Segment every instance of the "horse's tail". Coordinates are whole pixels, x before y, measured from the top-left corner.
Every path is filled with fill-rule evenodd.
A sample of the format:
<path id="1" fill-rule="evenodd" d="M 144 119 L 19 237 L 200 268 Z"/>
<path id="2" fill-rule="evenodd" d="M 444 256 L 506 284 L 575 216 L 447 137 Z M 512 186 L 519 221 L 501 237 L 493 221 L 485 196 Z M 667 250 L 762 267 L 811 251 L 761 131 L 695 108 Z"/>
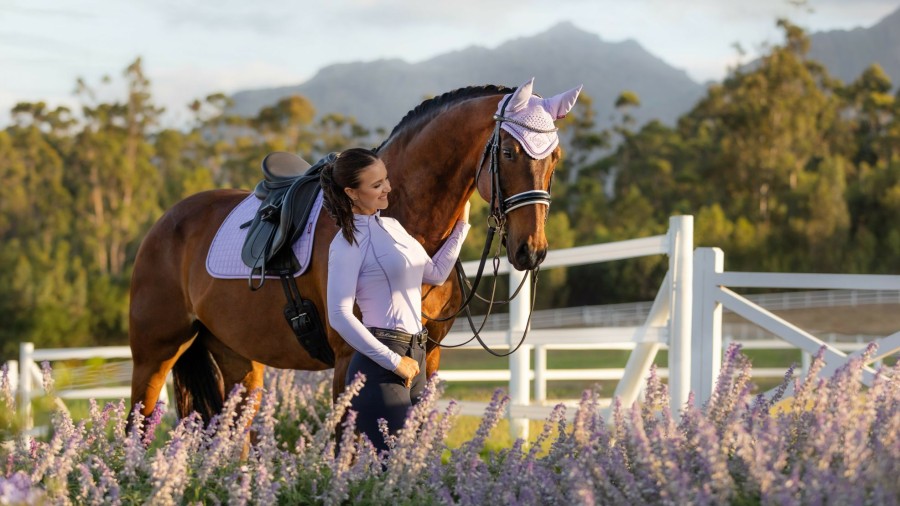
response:
<path id="1" fill-rule="evenodd" d="M 178 359 L 172 368 L 174 383 L 175 401 L 178 417 L 182 418 L 194 411 L 200 414 L 205 424 L 209 422 L 212 417 L 220 413 L 224 403 L 223 380 L 219 369 L 209 352 L 202 342 L 201 336 L 198 336 L 185 352 Z"/>

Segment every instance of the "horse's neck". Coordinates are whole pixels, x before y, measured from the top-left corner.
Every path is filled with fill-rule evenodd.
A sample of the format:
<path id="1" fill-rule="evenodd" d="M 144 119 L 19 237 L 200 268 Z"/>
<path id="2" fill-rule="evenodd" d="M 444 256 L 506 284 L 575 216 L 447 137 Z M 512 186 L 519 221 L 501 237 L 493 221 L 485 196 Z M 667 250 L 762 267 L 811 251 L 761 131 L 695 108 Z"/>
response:
<path id="1" fill-rule="evenodd" d="M 391 204 L 385 214 L 397 218 L 412 236 L 421 241 L 429 253 L 433 253 L 454 226 L 463 206 L 475 189 L 475 171 L 493 127 L 492 117 L 497 98 L 483 97 L 456 105 L 409 134 L 392 142 L 381 156 L 386 160 L 392 185 Z"/>

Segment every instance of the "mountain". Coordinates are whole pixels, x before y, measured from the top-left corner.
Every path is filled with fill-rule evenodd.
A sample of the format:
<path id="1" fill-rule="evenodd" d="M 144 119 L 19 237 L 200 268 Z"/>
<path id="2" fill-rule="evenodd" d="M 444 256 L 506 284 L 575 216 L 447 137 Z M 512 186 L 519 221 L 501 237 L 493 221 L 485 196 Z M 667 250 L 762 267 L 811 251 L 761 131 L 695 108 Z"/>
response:
<path id="1" fill-rule="evenodd" d="M 647 51 L 635 41 L 608 42 L 567 22 L 563 22 L 542 33 L 509 41 L 494 49 L 475 46 L 441 55 L 415 64 L 396 59 L 336 64 L 323 68 L 310 80 L 295 86 L 243 91 L 234 94 L 236 114 L 250 115 L 286 96 L 299 93 L 311 100 L 319 113 L 334 112 L 352 116 L 369 128 L 383 127 L 389 130 L 409 111 L 425 99 L 460 87 L 487 83 L 516 86 L 534 76 L 536 91 L 547 97 L 583 83 L 585 92 L 593 98 L 598 122 L 602 127 L 609 125 L 615 99 L 624 89 L 637 92 L 642 105 L 631 113 L 640 124 L 655 118 L 671 124 L 682 114 L 688 111 L 705 92 L 705 86 L 691 80 L 684 71 L 671 66 Z M 846 82 L 852 82 L 872 63 L 879 62 L 896 87 L 900 82 L 900 8 L 871 27 L 811 33 L 810 58 L 823 63 L 831 73 Z"/>
<path id="2" fill-rule="evenodd" d="M 810 58 L 824 64 L 832 75 L 838 77 L 846 83 L 856 80 L 869 65 L 878 62 L 890 78 L 896 89 L 900 82 L 900 6 L 894 12 L 869 28 L 856 28 L 852 30 L 837 30 L 815 33 L 810 36 L 811 42 Z"/>
<path id="3" fill-rule="evenodd" d="M 542 33 L 509 41 L 494 49 L 472 47 L 440 55 L 425 61 L 413 64 L 396 59 L 336 64 L 323 68 L 311 79 L 301 85 L 268 89 L 241 91 L 233 96 L 236 114 L 250 115 L 286 96 L 300 94 L 311 100 L 319 113 L 334 112 L 352 116 L 369 128 L 383 127 L 389 130 L 409 111 L 425 99 L 464 86 L 487 84 L 516 86 L 535 76 L 535 90 L 544 96 L 550 96 L 584 83 L 584 92 L 593 97 L 598 123 L 608 124 L 615 100 L 622 91 L 631 90 L 638 94 L 642 105 L 632 113 L 639 123 L 656 118 L 672 123 L 704 94 L 705 87 L 691 80 L 684 71 L 674 68 L 648 52 L 633 40 L 615 43 L 608 42 L 567 22 L 563 22 Z"/>

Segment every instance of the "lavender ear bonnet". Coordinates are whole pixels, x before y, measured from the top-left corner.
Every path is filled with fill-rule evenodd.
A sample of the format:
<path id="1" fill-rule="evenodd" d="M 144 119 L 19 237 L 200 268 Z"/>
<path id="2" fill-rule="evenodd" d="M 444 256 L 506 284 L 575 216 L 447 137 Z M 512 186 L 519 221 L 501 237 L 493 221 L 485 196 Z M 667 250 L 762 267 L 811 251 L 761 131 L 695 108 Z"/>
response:
<path id="1" fill-rule="evenodd" d="M 501 128 L 513 136 L 523 147 L 530 156 L 536 159 L 542 159 L 551 154 L 559 142 L 554 120 L 562 118 L 571 110 L 575 103 L 583 85 L 549 98 L 543 98 L 533 95 L 533 86 L 534 78 L 520 86 L 512 95 L 503 96 L 498 105 L 497 114 L 500 115 L 504 102 L 510 97 L 504 113 Z"/>

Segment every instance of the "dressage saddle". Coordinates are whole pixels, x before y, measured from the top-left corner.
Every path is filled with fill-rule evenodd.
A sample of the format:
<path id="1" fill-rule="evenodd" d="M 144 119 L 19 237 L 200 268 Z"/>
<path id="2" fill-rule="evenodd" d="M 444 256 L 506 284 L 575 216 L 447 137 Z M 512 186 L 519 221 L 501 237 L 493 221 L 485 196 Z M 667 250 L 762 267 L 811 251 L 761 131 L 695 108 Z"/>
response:
<path id="1" fill-rule="evenodd" d="M 254 190 L 254 195 L 262 201 L 253 219 L 241 226 L 249 228 L 241 253 L 243 262 L 251 269 L 249 280 L 251 290 L 258 290 L 264 285 L 267 274 L 280 277 L 287 302 L 284 311 L 284 315 L 300 344 L 315 358 L 333 367 L 335 359 L 316 308 L 312 301 L 303 298 L 293 275 L 300 267 L 292 248 L 306 227 L 315 200 L 321 190 L 319 174 L 324 166 L 334 160 L 337 154 L 330 154 L 312 166 L 298 156 L 285 152 L 273 152 L 266 156 L 262 163 L 263 180 L 258 183 Z M 254 286 L 254 276 L 258 276 L 259 282 Z"/>
<path id="2" fill-rule="evenodd" d="M 294 272 L 299 269 L 299 265 L 290 247 L 301 235 L 308 220 L 315 200 L 320 190 L 319 177 L 322 167 L 333 159 L 334 154 L 327 156 L 312 166 L 300 157 L 286 152 L 273 152 L 266 156 L 261 164 L 264 177 L 255 187 L 254 193 L 262 202 L 253 220 L 246 224 L 249 228 L 241 253 L 242 260 L 251 270 L 251 278 L 258 275 L 261 279 L 257 289 L 264 283 L 266 272 L 290 268 Z"/>

